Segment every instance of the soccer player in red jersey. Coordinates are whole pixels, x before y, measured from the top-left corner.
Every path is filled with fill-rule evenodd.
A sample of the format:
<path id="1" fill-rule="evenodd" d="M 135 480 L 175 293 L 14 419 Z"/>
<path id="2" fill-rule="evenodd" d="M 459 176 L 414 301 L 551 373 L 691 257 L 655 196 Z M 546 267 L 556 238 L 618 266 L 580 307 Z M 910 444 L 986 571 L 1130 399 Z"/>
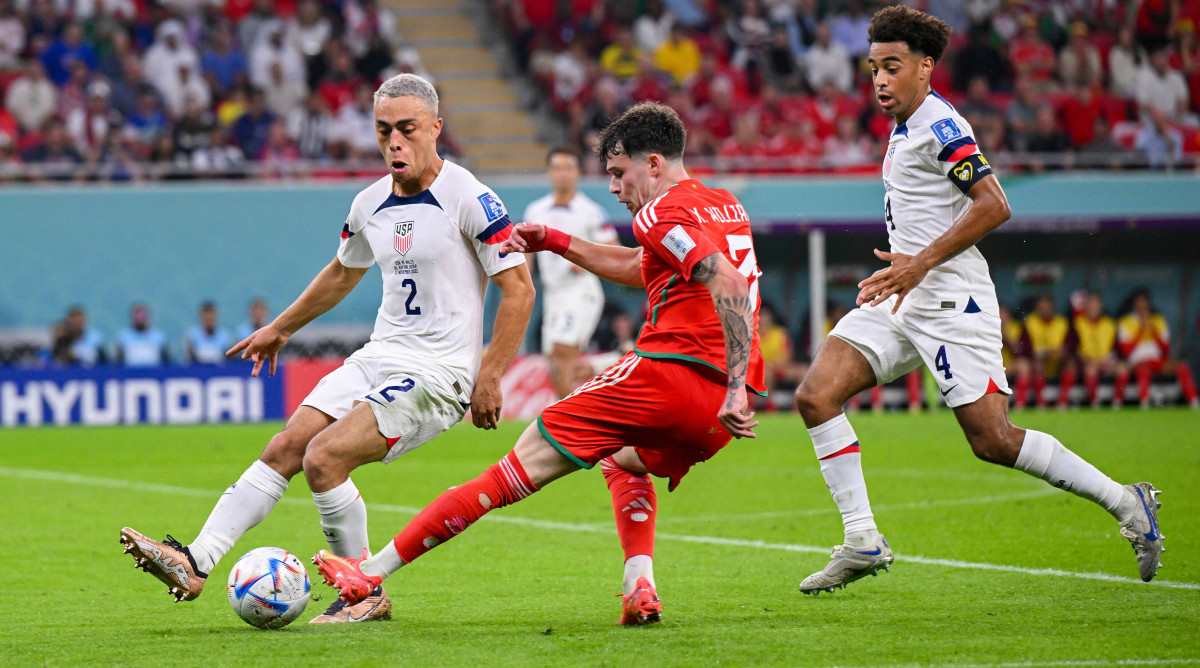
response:
<path id="1" fill-rule="evenodd" d="M 659 621 L 661 610 L 651 571 L 656 501 L 648 474 L 668 478 L 672 491 L 692 466 L 710 458 L 733 438 L 753 438 L 756 422 L 748 405 L 747 389 L 763 392 L 763 367 L 757 331 L 759 273 L 746 211 L 729 192 L 709 188 L 690 178 L 681 160 L 687 132 L 673 109 L 651 102 L 632 107 L 600 134 L 600 153 L 611 176 L 610 190 L 634 215 L 634 232 L 640 248 L 596 244 L 538 224 L 520 224 L 502 249 L 514 252 L 552 251 L 608 281 L 647 289 L 651 312 L 632 353 L 546 410 L 523 434 L 512 451 L 474 480 L 447 490 L 416 516 L 392 542 L 368 559 L 347 559 L 323 550 L 313 558 L 326 582 L 340 589 L 341 597 L 352 604 L 372 591 L 384 578 L 464 530 L 489 511 L 523 499 L 561 476 L 600 464 L 612 492 L 619 533 L 627 555 L 622 625 Z"/>

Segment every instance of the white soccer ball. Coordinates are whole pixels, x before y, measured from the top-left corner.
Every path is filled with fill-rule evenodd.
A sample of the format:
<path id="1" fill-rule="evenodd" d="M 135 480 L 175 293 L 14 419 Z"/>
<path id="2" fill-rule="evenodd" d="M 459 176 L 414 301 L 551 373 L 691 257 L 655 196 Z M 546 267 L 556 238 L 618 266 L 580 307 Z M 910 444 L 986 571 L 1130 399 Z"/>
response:
<path id="1" fill-rule="evenodd" d="M 306 607 L 310 597 L 310 581 L 302 562 L 292 553 L 276 547 L 261 547 L 252 550 L 241 557 L 234 566 L 229 577 L 227 589 L 228 598 L 236 614 L 250 625 L 260 628 L 277 629 L 287 625 L 298 617 Z"/>

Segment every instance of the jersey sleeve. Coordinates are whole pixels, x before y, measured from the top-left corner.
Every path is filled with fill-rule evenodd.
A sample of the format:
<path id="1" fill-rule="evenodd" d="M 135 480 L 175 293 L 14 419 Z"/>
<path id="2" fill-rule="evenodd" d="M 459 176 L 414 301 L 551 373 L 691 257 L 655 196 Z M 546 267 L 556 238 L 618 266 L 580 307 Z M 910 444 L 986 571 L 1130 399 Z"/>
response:
<path id="1" fill-rule="evenodd" d="M 979 150 L 970 125 L 961 117 L 953 116 L 934 121 L 930 127 L 934 139 L 930 143 L 932 152 L 936 153 L 937 163 L 943 174 L 964 194 L 976 183 L 992 173 L 992 167 Z"/>
<path id="2" fill-rule="evenodd" d="M 459 206 L 459 224 L 464 236 L 470 239 L 477 257 L 486 274 L 490 276 L 512 267 L 524 264 L 524 256 L 519 253 L 501 254 L 499 249 L 501 243 L 510 238 L 513 227 L 505 207 L 497 195 L 489 189 L 484 187 L 472 197 L 464 197 Z"/>
<path id="3" fill-rule="evenodd" d="M 607 222 L 608 217 L 606 211 L 596 203 L 590 206 L 591 212 L 591 218 L 589 228 L 589 240 L 596 243 L 607 244 L 617 244 L 619 241 L 619 237 L 614 227 Z"/>
<path id="4" fill-rule="evenodd" d="M 695 218 L 684 209 L 662 207 L 660 202 L 651 202 L 634 216 L 634 230 L 636 238 L 646 252 L 652 253 L 680 273 L 686 280 L 690 280 L 693 268 L 700 260 L 719 251 L 703 232 Z"/>
<path id="5" fill-rule="evenodd" d="M 361 233 L 365 222 L 358 213 L 358 198 L 356 198 L 342 228 L 337 258 L 344 266 L 352 268 L 369 268 L 374 264 L 375 258 L 365 235 Z"/>

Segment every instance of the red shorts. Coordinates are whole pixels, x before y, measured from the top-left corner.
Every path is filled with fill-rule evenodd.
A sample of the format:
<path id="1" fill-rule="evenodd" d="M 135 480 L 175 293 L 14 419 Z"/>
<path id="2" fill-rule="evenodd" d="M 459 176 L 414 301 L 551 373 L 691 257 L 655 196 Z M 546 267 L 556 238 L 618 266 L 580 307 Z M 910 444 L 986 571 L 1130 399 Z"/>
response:
<path id="1" fill-rule="evenodd" d="M 537 422 L 541 434 L 567 458 L 586 469 L 625 447 L 633 447 L 651 474 L 670 479 L 669 489 L 673 490 L 693 465 L 711 458 L 732 439 L 716 418 L 726 394 L 725 374 L 694 363 L 646 358 L 630 352 L 616 364 L 582 385 L 572 394 L 544 410 Z"/>

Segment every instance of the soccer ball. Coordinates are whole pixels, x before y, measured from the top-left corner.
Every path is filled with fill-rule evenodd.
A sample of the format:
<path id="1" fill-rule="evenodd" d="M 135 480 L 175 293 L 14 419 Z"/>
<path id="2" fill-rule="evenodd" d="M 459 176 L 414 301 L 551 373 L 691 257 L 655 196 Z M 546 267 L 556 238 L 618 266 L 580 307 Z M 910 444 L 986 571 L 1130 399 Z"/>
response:
<path id="1" fill-rule="evenodd" d="M 290 552 L 276 547 L 261 547 L 252 550 L 241 557 L 234 566 L 229 577 L 227 591 L 229 600 L 236 614 L 250 625 L 260 628 L 277 629 L 287 625 L 298 617 L 306 607 L 310 597 L 310 583 L 308 575 L 300 560 Z"/>

